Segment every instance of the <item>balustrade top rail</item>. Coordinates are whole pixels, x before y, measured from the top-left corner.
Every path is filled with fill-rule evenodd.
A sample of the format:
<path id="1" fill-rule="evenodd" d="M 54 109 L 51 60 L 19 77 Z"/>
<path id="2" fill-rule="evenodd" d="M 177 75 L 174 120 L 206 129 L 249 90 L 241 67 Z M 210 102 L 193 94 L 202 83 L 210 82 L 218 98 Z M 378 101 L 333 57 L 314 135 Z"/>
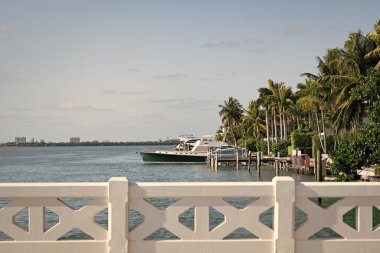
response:
<path id="1" fill-rule="evenodd" d="M 379 215 L 380 217 L 380 183 L 333 183 L 295 182 L 291 177 L 276 177 L 270 182 L 234 182 L 128 183 L 127 178 L 112 178 L 108 183 L 0 183 L 0 252 L 84 252 L 105 253 L 128 252 L 133 253 L 212 252 L 261 252 L 311 253 L 322 252 L 379 252 L 380 244 Z M 79 230 L 89 236 L 79 240 L 69 237 L 64 240 L 66 234 L 73 230 Z M 108 219 L 105 227 L 98 224 L 95 218 L 101 211 Z M 57 224 L 47 228 L 47 215 L 54 215 L 59 217 Z M 69 201 L 78 198 L 87 200 L 84 206 L 74 208 Z M 24 227 L 20 226 L 17 218 L 22 211 L 27 223 Z M 330 201 L 328 206 L 318 205 L 320 199 Z M 324 238 L 323 234 L 330 234 L 335 238 Z M 349 215 L 353 219 L 349 222 L 345 221 Z M 296 219 L 303 217 L 302 222 Z"/>

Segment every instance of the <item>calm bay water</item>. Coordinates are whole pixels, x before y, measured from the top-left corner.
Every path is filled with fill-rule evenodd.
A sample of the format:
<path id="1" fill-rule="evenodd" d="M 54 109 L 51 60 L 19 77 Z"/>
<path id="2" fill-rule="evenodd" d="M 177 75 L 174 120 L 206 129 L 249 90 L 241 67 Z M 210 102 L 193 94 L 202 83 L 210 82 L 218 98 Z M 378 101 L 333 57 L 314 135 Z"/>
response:
<path id="1" fill-rule="evenodd" d="M 223 167 L 217 172 L 212 171 L 205 165 L 144 165 L 138 152 L 142 150 L 171 149 L 171 146 L 116 146 L 106 147 L 101 146 L 97 147 L 22 147 L 0 148 L 0 182 L 106 182 L 112 177 L 120 176 L 128 178 L 130 182 L 142 181 L 146 182 L 187 181 L 271 181 L 275 174 L 273 167 L 265 167 L 262 171 L 262 178 L 258 179 L 254 170 L 250 175 L 245 168 L 241 168 L 238 172 L 234 167 Z M 281 171 L 281 175 L 287 175 L 292 176 L 298 181 L 313 181 L 313 177 Z"/>
<path id="2" fill-rule="evenodd" d="M 250 174 L 245 167 L 237 171 L 235 167 L 222 167 L 216 172 L 211 170 L 205 165 L 144 165 L 138 152 L 141 150 L 172 149 L 172 146 L 116 146 L 106 147 L 101 146 L 97 147 L 22 147 L 0 148 L 0 183 L 11 182 L 106 182 L 112 177 L 127 177 L 130 182 L 169 182 L 190 181 L 194 182 L 207 181 L 221 182 L 226 181 L 271 181 L 275 174 L 274 169 L 269 166 L 263 167 L 261 179 L 257 178 L 255 170 Z M 18 225 L 27 229 L 28 223 L 28 213 L 26 209 L 15 217 Z M 313 181 L 313 177 L 281 171 L 281 175 L 291 176 L 298 181 Z M 82 239 L 87 237 L 82 233 L 75 230 L 65 235 L 62 239 Z M 129 219 L 131 229 L 142 222 L 142 218 L 132 212 Z M 45 225 L 49 227 L 58 222 L 57 217 L 47 212 Z M 98 223 L 107 228 L 107 210 L 96 218 Z M 215 218 L 211 218 L 211 223 L 219 223 L 224 217 L 219 217 L 216 212 L 211 210 L 211 215 L 215 214 Z M 268 213 L 263 219 L 270 227 L 272 222 L 272 214 Z M 163 232 L 157 237 L 171 238 L 170 234 Z M 193 213 L 188 213 L 184 221 L 193 219 Z M 0 240 L 10 239 L 0 231 Z M 244 231 L 232 237 L 243 237 L 247 236 Z M 6 203 L 0 196 L 0 207 Z M 69 204 L 75 205 L 80 203 L 68 200 Z M 305 220 L 302 214 L 298 214 L 298 219 Z"/>

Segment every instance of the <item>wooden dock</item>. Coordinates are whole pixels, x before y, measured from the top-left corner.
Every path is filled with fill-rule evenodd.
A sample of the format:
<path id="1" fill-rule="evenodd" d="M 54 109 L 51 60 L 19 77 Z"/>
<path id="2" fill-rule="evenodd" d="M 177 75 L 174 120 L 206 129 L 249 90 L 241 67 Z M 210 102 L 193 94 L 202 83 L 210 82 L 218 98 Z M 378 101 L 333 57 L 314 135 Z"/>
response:
<path id="1" fill-rule="evenodd" d="M 213 170 L 217 171 L 220 167 L 225 166 L 234 166 L 238 171 L 240 167 L 245 167 L 251 173 L 251 167 L 255 166 L 259 178 L 261 174 L 261 166 L 264 164 L 270 165 L 274 167 L 276 171 L 276 175 L 279 175 L 280 170 L 290 170 L 294 171 L 298 173 L 307 174 L 315 174 L 314 161 L 305 155 L 297 156 L 286 157 L 264 156 L 262 152 L 249 152 L 245 154 L 239 156 L 237 152 L 236 155 L 232 155 L 226 156 L 218 153 L 214 153 L 210 152 L 207 157 L 207 165 Z"/>

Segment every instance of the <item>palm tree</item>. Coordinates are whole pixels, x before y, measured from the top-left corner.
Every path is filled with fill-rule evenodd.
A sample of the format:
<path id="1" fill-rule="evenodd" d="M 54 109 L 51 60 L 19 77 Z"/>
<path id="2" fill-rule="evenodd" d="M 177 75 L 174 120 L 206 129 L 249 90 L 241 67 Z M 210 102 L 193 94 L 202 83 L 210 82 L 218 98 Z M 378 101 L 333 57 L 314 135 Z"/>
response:
<path id="1" fill-rule="evenodd" d="M 271 145 L 270 144 L 270 134 L 269 127 L 270 129 L 269 118 L 269 112 L 271 109 L 271 104 L 270 95 L 272 94 L 270 90 L 267 88 L 260 88 L 258 89 L 259 95 L 258 103 L 264 108 L 265 112 L 265 123 L 266 129 L 267 147 L 267 151 L 269 155 Z"/>
<path id="2" fill-rule="evenodd" d="M 226 102 L 225 100 L 223 105 L 217 105 L 220 109 L 219 114 L 222 118 L 222 123 L 229 128 L 228 129 L 227 131 L 231 131 L 233 136 L 234 141 L 236 146 L 237 143 L 236 138 L 234 131 L 234 126 L 240 125 L 243 112 L 242 106 L 236 98 L 231 97 L 230 96 Z"/>
<path id="3" fill-rule="evenodd" d="M 322 147 L 325 153 L 327 153 L 326 135 L 325 131 L 324 118 L 325 103 L 324 100 L 327 96 L 324 93 L 324 86 L 319 82 L 308 79 L 305 82 L 305 84 L 299 92 L 300 96 L 301 95 L 297 102 L 305 111 L 312 113 L 315 115 L 316 126 L 318 134 L 319 139 Z M 319 114 L 320 113 L 322 118 L 320 125 Z M 321 132 L 323 132 L 323 141 L 321 136 Z M 322 125 L 322 130 L 321 127 L 321 123 Z"/>
<path id="4" fill-rule="evenodd" d="M 272 133 L 272 137 L 274 136 L 275 141 L 277 144 L 278 140 L 278 131 L 277 133 L 278 127 L 277 122 L 278 102 L 278 98 L 279 100 L 278 90 L 282 83 L 277 83 L 273 82 L 270 78 L 270 80 L 268 80 L 268 86 L 271 93 L 268 98 L 271 105 L 273 121 L 272 122 L 272 132 L 274 129 L 274 133 Z"/>
<path id="5" fill-rule="evenodd" d="M 245 111 L 245 115 L 243 117 L 243 124 L 247 130 L 248 133 L 252 134 L 253 137 L 257 139 L 260 138 L 261 134 L 266 128 L 265 123 L 263 117 L 263 112 L 264 111 L 260 110 L 260 106 L 259 101 L 255 100 L 257 101 L 250 101 L 248 105 L 247 109 L 243 110 Z"/>
<path id="6" fill-rule="evenodd" d="M 278 88 L 278 93 L 277 91 L 278 96 L 277 100 L 278 100 L 279 113 L 280 117 L 280 122 L 282 122 L 280 125 L 280 130 L 282 138 L 282 139 L 287 140 L 287 118 L 286 114 L 289 107 L 292 102 L 291 98 L 292 94 L 291 87 L 286 87 L 282 82 L 281 84 Z"/>
<path id="7" fill-rule="evenodd" d="M 372 59 L 378 62 L 376 63 L 375 68 L 376 69 L 380 69 L 380 19 L 379 19 L 374 26 L 374 31 L 368 34 L 367 37 L 369 39 L 376 45 L 376 47 L 365 55 L 365 59 Z"/>
<path id="8" fill-rule="evenodd" d="M 335 108 L 337 108 L 334 112 L 333 119 L 333 124 L 336 130 L 336 131 L 356 129 L 365 116 L 364 106 L 359 99 L 352 95 L 352 89 L 360 89 L 363 85 L 360 80 L 360 76 L 365 75 L 367 69 L 371 67 L 371 61 L 366 59 L 365 57 L 370 51 L 374 49 L 374 44 L 366 37 L 362 35 L 361 31 L 358 32 L 349 34 L 349 39 L 346 41 L 343 49 L 329 50 L 324 60 L 320 60 L 318 67 L 320 74 L 313 77 L 315 81 L 331 89 L 329 96 L 335 95 Z"/>

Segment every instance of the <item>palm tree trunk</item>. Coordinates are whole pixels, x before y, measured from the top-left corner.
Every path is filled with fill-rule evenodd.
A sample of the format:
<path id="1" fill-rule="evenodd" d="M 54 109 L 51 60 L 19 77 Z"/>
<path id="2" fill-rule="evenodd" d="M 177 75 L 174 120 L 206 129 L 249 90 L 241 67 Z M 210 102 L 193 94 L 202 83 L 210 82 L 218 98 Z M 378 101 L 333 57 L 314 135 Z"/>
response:
<path id="1" fill-rule="evenodd" d="M 283 120 L 284 134 L 284 140 L 287 140 L 287 121 L 286 114 L 284 111 L 283 116 Z"/>
<path id="2" fill-rule="evenodd" d="M 271 127 L 272 125 L 271 130 L 272 134 L 271 132 L 271 136 L 272 148 L 274 144 L 274 127 L 275 129 L 274 125 L 273 114 L 273 110 L 272 108 L 271 115 L 272 113 L 271 118 Z"/>
<path id="3" fill-rule="evenodd" d="M 269 130 L 268 117 L 268 109 L 265 110 L 266 116 L 265 114 L 266 118 L 266 127 L 267 143 L 267 151 L 269 155 L 270 152 L 270 142 L 269 138 L 270 138 L 269 134 Z"/>
<path id="4" fill-rule="evenodd" d="M 308 116 L 309 128 L 312 128 L 312 116 L 310 112 L 308 112 Z"/>
<path id="5" fill-rule="evenodd" d="M 321 114 L 322 128 L 323 134 L 324 132 L 323 139 L 324 151 L 327 155 L 327 147 L 326 136 L 325 127 L 324 118 L 324 114 L 323 110 L 321 110 Z"/>
<path id="6" fill-rule="evenodd" d="M 233 137 L 235 146 L 236 148 L 237 144 L 237 143 L 235 135 L 233 128 L 233 123 L 232 125 L 230 121 L 226 121 L 228 122 L 228 126 L 229 128 L 232 132 Z"/>
<path id="7" fill-rule="evenodd" d="M 282 141 L 283 139 L 283 124 L 282 113 L 282 109 L 280 105 L 279 109 L 279 113 L 280 121 L 279 120 L 280 126 L 280 137 Z"/>
<path id="8" fill-rule="evenodd" d="M 277 117 L 276 112 L 276 111 L 274 108 L 273 112 L 274 128 L 275 136 L 275 140 L 276 144 L 278 141 L 277 128 L 277 124 L 276 115 Z"/>
<path id="9" fill-rule="evenodd" d="M 324 147 L 323 143 L 321 138 L 319 121 L 318 116 L 318 111 L 316 111 L 315 116 L 316 114 L 316 119 L 317 129 L 318 135 L 322 149 L 323 149 L 324 153 L 326 153 Z"/>

